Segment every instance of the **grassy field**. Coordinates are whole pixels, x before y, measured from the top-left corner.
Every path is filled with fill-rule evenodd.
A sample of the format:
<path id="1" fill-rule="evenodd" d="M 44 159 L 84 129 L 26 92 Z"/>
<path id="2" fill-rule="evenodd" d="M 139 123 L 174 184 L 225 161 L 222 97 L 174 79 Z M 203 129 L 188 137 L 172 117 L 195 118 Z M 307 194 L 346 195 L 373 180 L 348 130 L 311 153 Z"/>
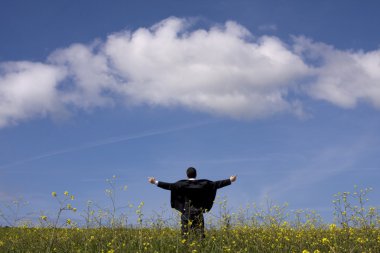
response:
<path id="1" fill-rule="evenodd" d="M 230 228 L 208 229 L 206 239 L 200 241 L 195 239 L 186 241 L 179 236 L 179 230 L 172 228 L 97 228 L 93 229 L 73 228 L 60 228 L 53 231 L 53 228 L 0 228 L 0 252 L 7 252 L 304 252 L 380 252 L 380 230 L 375 228 L 340 228 L 330 225 L 330 228 L 293 228 L 287 225 L 267 227 L 258 227 L 245 225 Z"/>
<path id="2" fill-rule="evenodd" d="M 217 212 L 212 219 L 207 219 L 206 239 L 201 240 L 190 237 L 186 240 L 181 237 L 178 221 L 178 215 L 166 220 L 160 217 L 146 219 L 142 211 L 143 202 L 135 210 L 137 221 L 133 223 L 127 223 L 127 217 L 123 214 L 116 212 L 115 193 L 116 188 L 114 182 L 110 181 L 110 189 L 105 190 L 110 199 L 111 206 L 106 209 L 97 209 L 90 202 L 85 210 L 79 214 L 83 217 L 83 222 L 79 225 L 64 214 L 71 213 L 80 213 L 71 204 L 74 197 L 67 192 L 60 194 L 53 192 L 52 197 L 60 204 L 55 216 L 40 215 L 38 222 L 19 222 L 16 226 L 0 227 L 0 252 L 162 252 L 166 253 L 174 252 L 281 252 L 317 253 L 322 252 L 380 252 L 380 216 L 377 208 L 368 206 L 367 195 L 371 189 L 360 190 L 356 189 L 352 192 L 345 192 L 336 194 L 333 201 L 335 222 L 328 224 L 324 223 L 318 214 L 312 211 L 299 210 L 295 211 L 288 211 L 287 205 L 276 205 L 269 201 L 265 207 L 252 205 L 235 213 L 229 213 L 226 200 L 219 200 L 214 207 Z M 10 220 L 2 214 L 3 220 Z"/>

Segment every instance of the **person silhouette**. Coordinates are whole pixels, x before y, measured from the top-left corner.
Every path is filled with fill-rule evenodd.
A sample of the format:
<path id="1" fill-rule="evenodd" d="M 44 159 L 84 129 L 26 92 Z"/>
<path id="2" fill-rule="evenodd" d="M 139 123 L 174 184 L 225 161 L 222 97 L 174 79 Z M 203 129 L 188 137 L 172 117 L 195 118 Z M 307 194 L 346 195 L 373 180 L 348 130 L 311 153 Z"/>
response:
<path id="1" fill-rule="evenodd" d="M 236 181 L 237 175 L 232 176 L 228 179 L 216 181 L 212 181 L 205 179 L 196 180 L 197 172 L 194 167 L 189 167 L 186 172 L 188 178 L 184 180 L 180 180 L 174 183 L 169 183 L 158 181 L 153 177 L 148 177 L 148 182 L 166 190 L 171 190 L 171 207 L 177 210 L 181 213 L 181 234 L 186 239 L 190 232 L 203 238 L 205 237 L 204 230 L 204 220 L 203 213 L 210 211 L 214 202 L 217 190 L 223 187 L 227 186 Z"/>

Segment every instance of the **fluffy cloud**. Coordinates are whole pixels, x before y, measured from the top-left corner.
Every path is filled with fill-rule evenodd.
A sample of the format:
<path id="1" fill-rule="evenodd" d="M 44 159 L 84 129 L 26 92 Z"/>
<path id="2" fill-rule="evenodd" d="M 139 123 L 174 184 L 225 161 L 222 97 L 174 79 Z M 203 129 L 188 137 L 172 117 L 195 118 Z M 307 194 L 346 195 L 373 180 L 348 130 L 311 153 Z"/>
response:
<path id="1" fill-rule="evenodd" d="M 207 113 L 222 115 L 235 118 L 254 118 L 268 116 L 282 112 L 302 114 L 302 96 L 307 95 L 315 99 L 321 99 L 346 108 L 352 108 L 360 101 L 367 101 L 379 109 L 380 105 L 380 51 L 364 52 L 343 51 L 321 43 L 317 43 L 302 37 L 295 38 L 290 45 L 273 36 L 254 37 L 248 30 L 234 22 L 228 22 L 222 25 L 209 28 L 192 30 L 191 25 L 186 19 L 169 18 L 149 28 L 141 28 L 135 31 L 126 31 L 110 35 L 104 42 L 95 42 L 90 45 L 76 44 L 53 52 L 45 63 L 20 62 L 3 63 L 0 74 L 0 126 L 8 125 L 24 119 L 40 116 L 53 115 L 72 108 L 89 109 L 123 104 L 128 106 L 143 105 L 170 107 L 175 106 Z"/>
<path id="2" fill-rule="evenodd" d="M 227 115 L 233 117 L 252 117 L 263 116 L 285 110 L 292 110 L 292 105 L 286 99 L 288 89 L 297 80 L 308 73 L 308 68 L 299 57 L 290 51 L 279 39 L 272 37 L 263 37 L 254 42 L 248 42 L 253 39 L 247 30 L 233 22 L 227 22 L 224 27 L 214 27 L 209 30 L 198 30 L 191 32 L 187 32 L 183 29 L 185 24 L 183 20 L 175 19 L 168 19 L 156 25 L 150 29 L 140 29 L 133 33 L 123 33 L 110 36 L 105 44 L 104 51 L 116 72 L 120 74 L 127 84 L 123 89 L 127 97 L 138 103 L 146 103 L 154 105 L 168 106 L 177 105 L 201 111 Z"/>
<path id="3" fill-rule="evenodd" d="M 57 67 L 41 63 L 23 62 L 14 62 L 1 65 L 3 73 L 0 78 L 0 127 L 15 123 L 19 120 L 40 116 L 45 116 L 49 114 L 55 113 L 62 108 L 59 99 L 57 87 L 58 83 L 65 77 L 65 72 L 61 69 Z"/>
<path id="4" fill-rule="evenodd" d="M 359 51 L 344 51 L 336 49 L 331 46 L 321 43 L 315 43 L 310 40 L 303 37 L 300 37 L 295 39 L 295 47 L 299 54 L 304 57 L 305 61 L 310 61 L 315 63 L 314 72 L 315 72 L 313 80 L 310 85 L 306 86 L 305 92 L 313 98 L 325 100 L 341 107 L 346 108 L 352 108 L 356 106 L 358 102 L 364 102 L 369 103 L 375 107 L 380 109 L 380 50 L 367 52 Z"/>
<path id="5" fill-rule="evenodd" d="M 64 67 L 67 73 L 68 81 L 59 87 L 61 95 L 60 99 L 63 103 L 85 109 L 110 105 L 113 104 L 113 99 L 109 92 L 112 92 L 115 88 L 112 74 L 108 66 L 107 61 L 108 60 L 103 54 L 94 52 L 96 49 L 96 45 L 87 46 L 79 44 L 75 44 L 67 48 L 55 51 L 49 58 L 49 62 L 54 65 Z"/>

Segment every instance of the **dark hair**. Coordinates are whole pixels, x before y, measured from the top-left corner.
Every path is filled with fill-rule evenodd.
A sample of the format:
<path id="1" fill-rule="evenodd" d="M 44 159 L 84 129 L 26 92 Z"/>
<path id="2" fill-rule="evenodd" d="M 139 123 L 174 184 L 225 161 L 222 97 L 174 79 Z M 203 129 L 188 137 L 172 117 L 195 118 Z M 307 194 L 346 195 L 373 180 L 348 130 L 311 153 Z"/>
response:
<path id="1" fill-rule="evenodd" d="M 187 173 L 187 177 L 190 178 L 196 178 L 197 173 L 195 168 L 193 167 L 189 167 L 186 172 Z"/>

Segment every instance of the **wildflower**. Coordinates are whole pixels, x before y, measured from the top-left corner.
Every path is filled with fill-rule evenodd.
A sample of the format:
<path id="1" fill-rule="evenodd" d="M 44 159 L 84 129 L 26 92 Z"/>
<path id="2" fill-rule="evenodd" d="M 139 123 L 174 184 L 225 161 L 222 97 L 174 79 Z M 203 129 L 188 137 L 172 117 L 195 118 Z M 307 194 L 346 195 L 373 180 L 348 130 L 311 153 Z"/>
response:
<path id="1" fill-rule="evenodd" d="M 0 247 L 4 245 L 4 242 L 0 240 Z"/>
<path id="2" fill-rule="evenodd" d="M 321 253 L 321 251 L 319 250 L 314 250 L 314 252 L 312 253 Z"/>
<path id="3" fill-rule="evenodd" d="M 365 243 L 365 239 L 359 237 L 358 239 L 357 237 L 357 242 L 362 244 Z"/>
<path id="4" fill-rule="evenodd" d="M 55 196 L 56 198 L 57 194 L 56 192 L 52 192 L 51 194 L 54 198 Z"/>
<path id="5" fill-rule="evenodd" d="M 72 208 L 72 211 L 75 212 L 77 211 L 77 208 Z"/>
<path id="6" fill-rule="evenodd" d="M 328 244 L 329 242 L 330 241 L 326 238 L 323 238 L 322 241 L 323 244 Z"/>
<path id="7" fill-rule="evenodd" d="M 65 196 L 68 196 L 69 194 L 68 190 L 67 192 L 66 190 L 64 193 Z"/>
<path id="8" fill-rule="evenodd" d="M 39 217 L 41 218 L 40 219 L 44 221 L 48 220 L 47 219 L 47 216 L 43 215 Z"/>
<path id="9" fill-rule="evenodd" d="M 71 195 L 70 198 L 72 200 L 74 200 L 74 195 Z"/>
<path id="10" fill-rule="evenodd" d="M 302 253 L 311 253 L 309 251 L 305 249 L 305 250 L 302 251 Z"/>
<path id="11" fill-rule="evenodd" d="M 330 224 L 329 229 L 331 230 L 335 230 L 336 228 L 336 224 Z"/>
<path id="12" fill-rule="evenodd" d="M 71 224 L 71 219 L 68 218 L 66 221 L 66 224 L 69 225 Z"/>
<path id="13" fill-rule="evenodd" d="M 186 239 L 182 239 L 181 243 L 184 244 L 186 243 Z"/>

